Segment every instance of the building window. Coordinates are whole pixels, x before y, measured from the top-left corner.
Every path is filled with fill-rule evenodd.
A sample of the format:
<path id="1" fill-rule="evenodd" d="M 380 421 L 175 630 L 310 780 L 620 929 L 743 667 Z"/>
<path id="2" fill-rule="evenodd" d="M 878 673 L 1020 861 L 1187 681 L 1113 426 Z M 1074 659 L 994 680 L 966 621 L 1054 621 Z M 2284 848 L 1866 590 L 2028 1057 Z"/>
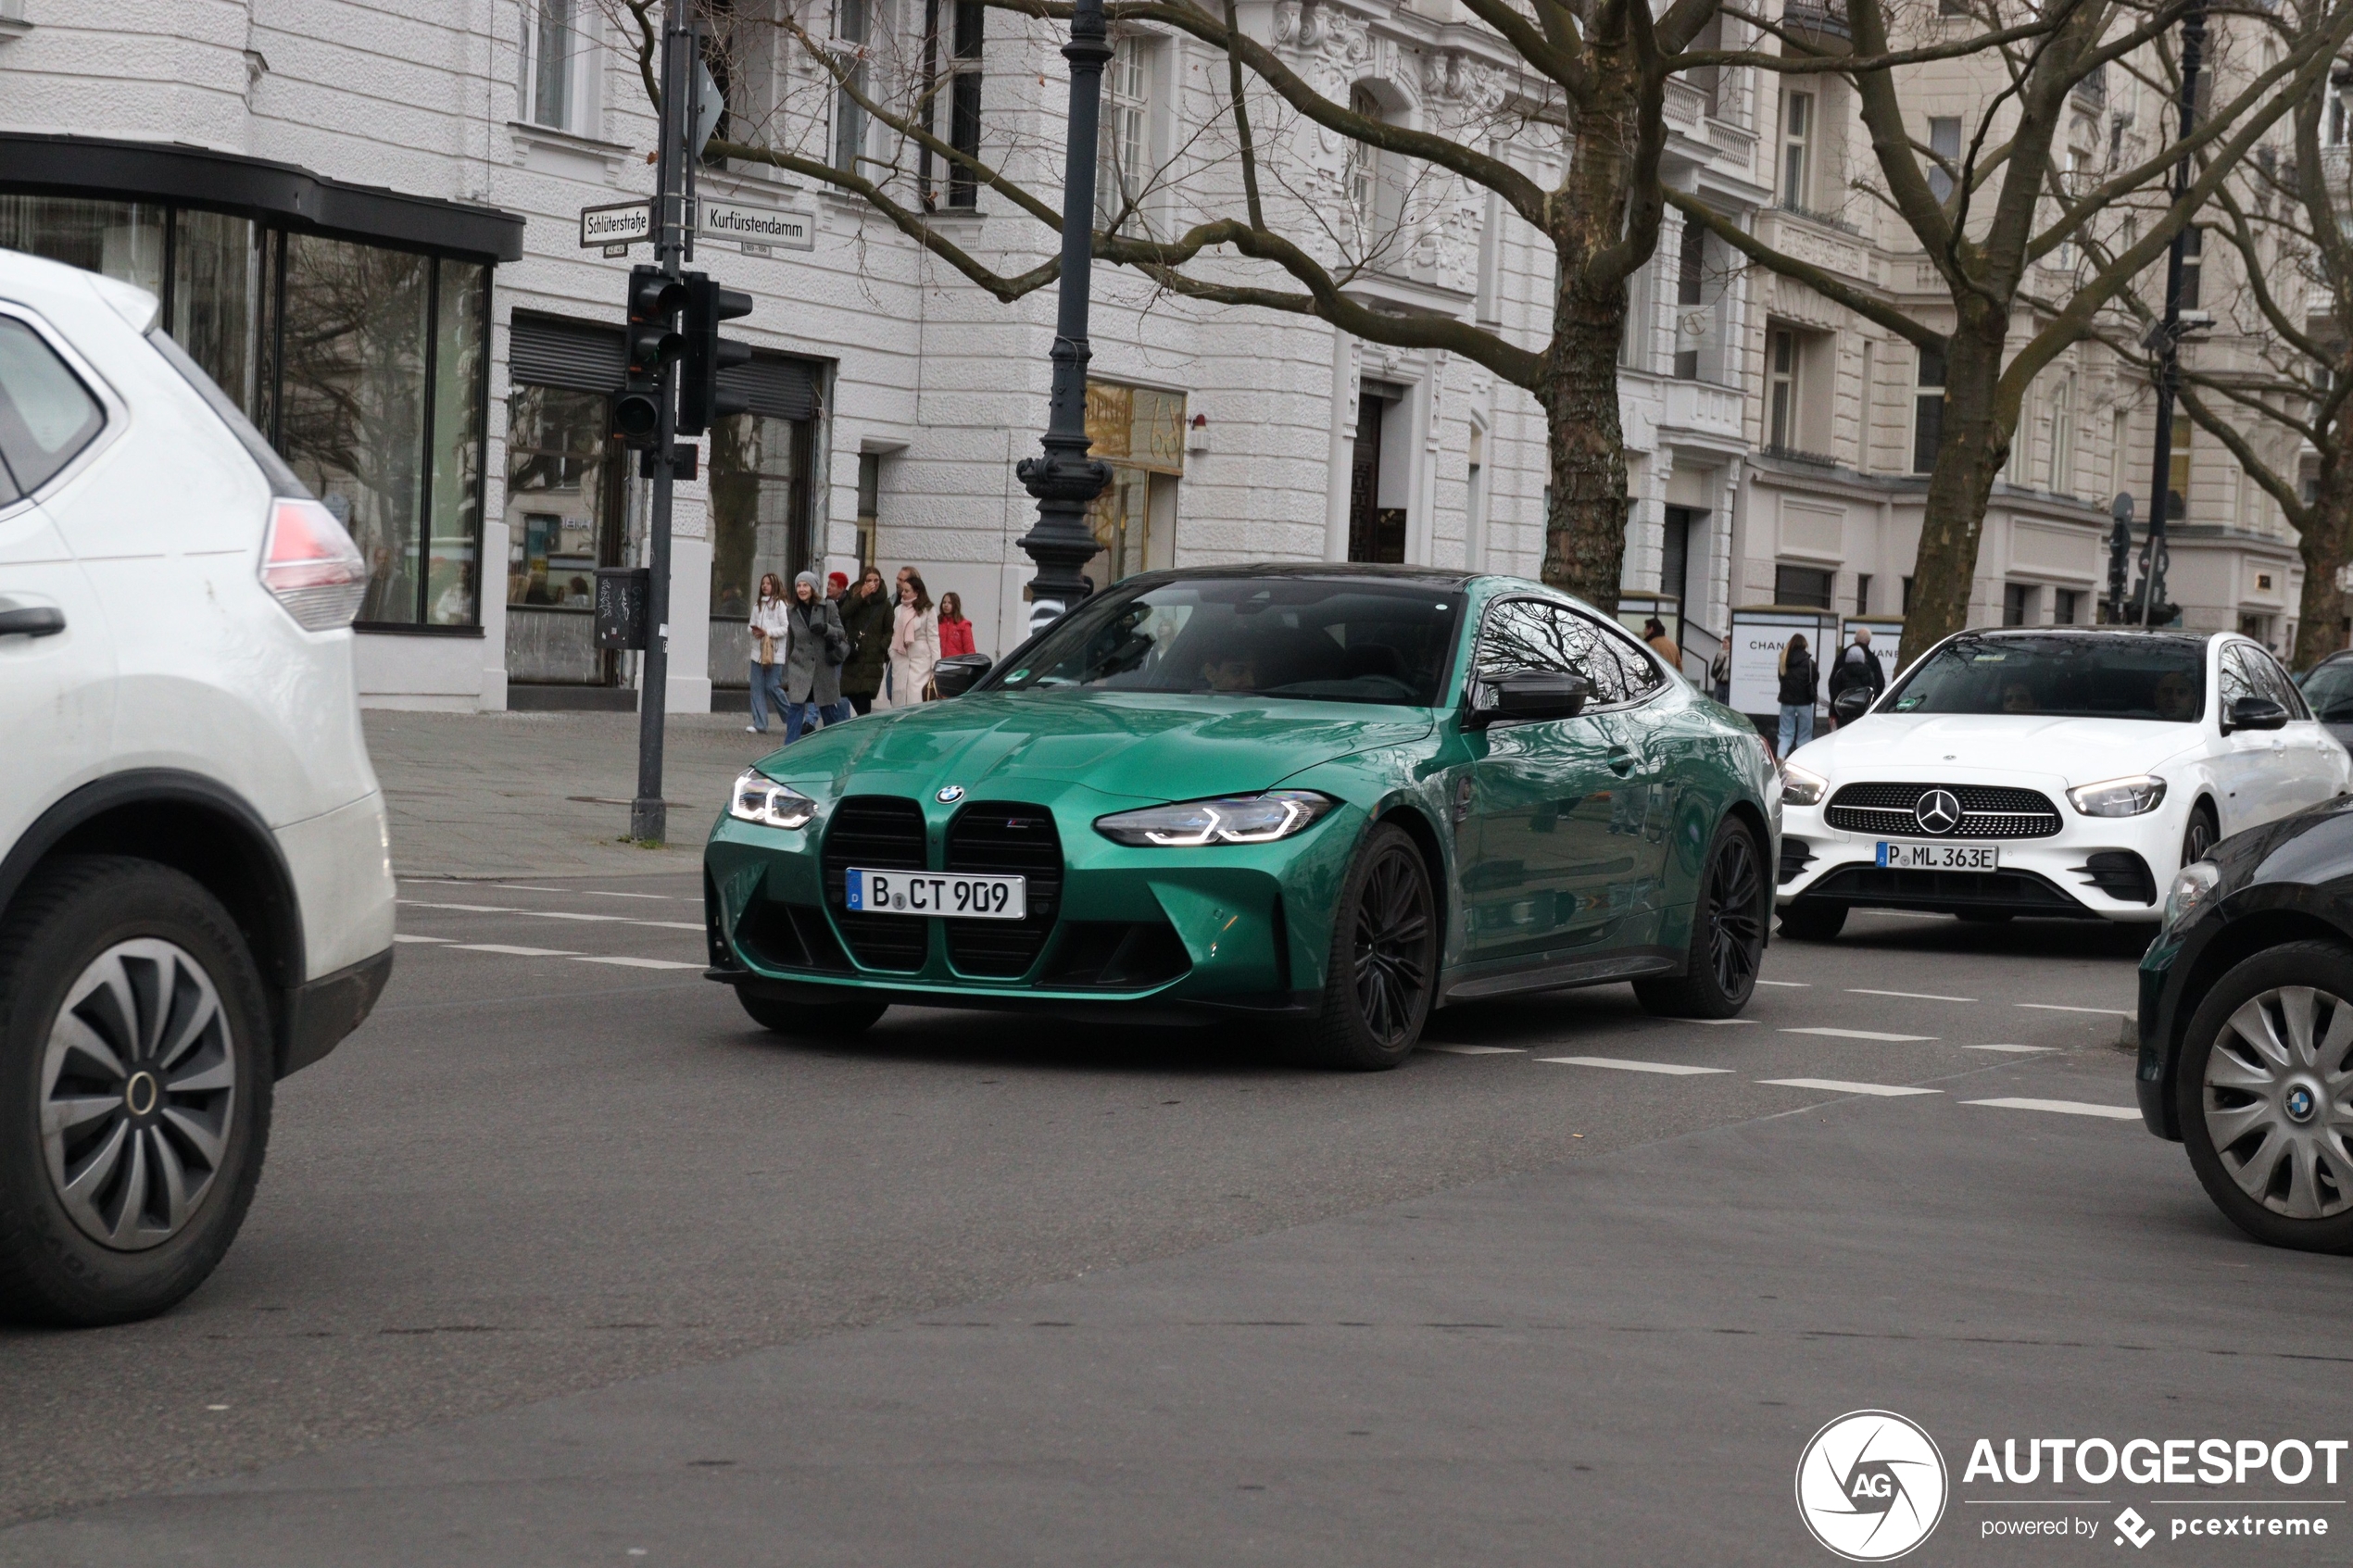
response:
<path id="1" fill-rule="evenodd" d="M 2183 232 L 2183 260 L 2179 303 L 2181 310 L 2193 310 L 2200 308 L 2203 243 L 2204 230 L 2193 224 Z"/>
<path id="2" fill-rule="evenodd" d="M 1795 445 L 1796 400 L 1798 390 L 1797 354 L 1793 332 L 1776 329 L 1768 334 L 1768 445 L 1774 451 L 1789 450 Z"/>
<path id="3" fill-rule="evenodd" d="M 593 606 L 596 570 L 623 563 L 623 483 L 625 472 L 607 437 L 606 396 L 592 392 L 531 384 L 515 384 L 509 396 L 506 486 L 509 537 L 508 605 L 565 609 L 585 615 Z M 602 664 L 584 626 L 518 639 L 519 621 L 510 614 L 510 645 L 520 642 L 529 650 L 519 659 L 510 655 L 510 677 L 526 681 L 597 681 Z"/>
<path id="4" fill-rule="evenodd" d="M 1961 147 L 1961 120 L 1957 117 L 1931 117 L 1928 122 L 1930 150 L 1933 156 L 1927 174 L 1931 193 L 1940 203 L 1949 200 L 1955 188 L 1955 172 L 1959 166 Z"/>
<path id="5" fill-rule="evenodd" d="M 1696 68 L 1683 73 L 1683 80 L 1702 96 L 1704 112 L 1713 118 L 1721 112 L 1720 91 L 1723 68 L 1715 64 Z M 1692 52 L 1713 52 L 1722 50 L 1722 19 L 1720 13 L 1711 13 L 1708 19 L 1688 46 Z"/>
<path id="6" fill-rule="evenodd" d="M 1774 603 L 1782 606 L 1830 609 L 1833 602 L 1834 575 L 1830 570 L 1803 566 L 1776 564 Z"/>
<path id="7" fill-rule="evenodd" d="M 814 567 L 807 484 L 813 422 L 747 412 L 724 417 L 711 431 L 709 474 L 712 552 L 711 614 L 715 618 L 748 618 L 761 575 L 773 571 L 788 587 L 799 571 Z M 743 671 L 729 667 L 724 673 L 740 679 Z"/>
<path id="8" fill-rule="evenodd" d="M 1352 138 L 1348 143 L 1346 178 L 1358 245 L 1369 245 L 1378 217 L 1380 174 L 1378 147 Z M 1358 116 L 1377 122 L 1386 119 L 1380 104 L 1370 89 L 1360 85 L 1350 93 L 1350 110 Z"/>
<path id="9" fill-rule="evenodd" d="M 1678 379 L 1697 380 L 1699 375 L 1699 334 L 1692 331 L 1691 308 L 1704 304 L 1706 231 L 1701 223 L 1686 219 L 1681 232 L 1677 275 L 1677 338 L 1673 375 Z"/>
<path id="10" fill-rule="evenodd" d="M 1915 587 L 1915 577 L 1906 574 L 1900 578 L 1900 606 L 1899 614 L 1905 617 L 1908 617 L 1913 607 Z"/>
<path id="11" fill-rule="evenodd" d="M 2074 444 L 2075 438 L 2074 378 L 2071 372 L 2059 376 L 2051 392 L 2051 420 L 2049 487 L 2055 494 L 2070 495 L 2074 492 Z"/>
<path id="12" fill-rule="evenodd" d="M 858 561 L 861 573 L 877 560 L 876 538 L 879 526 L 879 484 L 882 456 L 875 453 L 862 453 L 859 458 L 857 516 L 856 520 Z"/>
<path id="13" fill-rule="evenodd" d="M 2082 591 L 2071 589 L 2055 589 L 2054 594 L 2054 606 L 2053 623 L 2060 625 L 2079 624 L 2082 597 Z"/>
<path id="14" fill-rule="evenodd" d="M 1100 550 L 1083 571 L 1099 590 L 1134 572 L 1174 566 L 1178 483 L 1182 475 L 1186 399 L 1183 394 L 1091 381 L 1087 385 L 1087 427 L 1093 455 L 1112 467 L 1112 483 L 1088 507 L 1088 520 Z"/>
<path id="15" fill-rule="evenodd" d="M 1809 92 L 1792 90 L 1784 92 L 1782 120 L 1782 204 L 1786 207 L 1803 208 L 1810 206 L 1810 140 L 1813 129 L 1815 95 Z"/>
<path id="16" fill-rule="evenodd" d="M 1151 82 L 1154 54 L 1150 38 L 1131 33 L 1117 37 L 1104 80 L 1097 193 L 1098 220 L 1109 231 L 1129 221 L 1143 230 L 1139 207 L 1154 171 L 1151 144 Z"/>
<path id="17" fill-rule="evenodd" d="M 1870 573 L 1858 573 L 1856 577 L 1856 603 L 1855 613 L 1859 617 L 1871 614 L 1870 606 L 1871 589 L 1873 579 Z"/>
<path id="18" fill-rule="evenodd" d="M 1916 369 L 1913 472 L 1927 473 L 1933 471 L 1939 446 L 1944 399 L 1945 364 L 1943 351 L 1923 346 L 1917 351 Z"/>
<path id="19" fill-rule="evenodd" d="M 2002 624 L 2006 626 L 2020 626 L 2032 623 L 2039 599 L 2039 585 L 2024 583 L 2006 583 L 2004 587 L 2003 616 Z"/>
<path id="20" fill-rule="evenodd" d="M 2190 420 L 2177 411 L 2171 424 L 2167 504 L 2169 520 L 2181 520 L 2186 517 L 2186 496 L 2190 487 L 2192 432 Z"/>
<path id="21" fill-rule="evenodd" d="M 521 84 L 525 119 L 538 125 L 568 132 L 575 130 L 574 106 L 580 42 L 575 12 L 577 0 L 526 0 L 522 81 Z"/>
<path id="22" fill-rule="evenodd" d="M 950 32 L 944 39 L 941 32 L 943 0 L 926 0 L 924 47 L 925 102 L 923 128 L 937 134 L 934 107 L 944 98 L 948 105 L 948 144 L 955 152 L 976 159 L 980 151 L 981 82 L 985 9 L 981 0 L 948 0 Z M 944 204 L 951 209 L 972 210 L 977 207 L 977 180 L 968 164 L 947 158 Z M 940 204 L 932 150 L 926 145 L 919 156 L 919 178 L 926 210 L 936 210 Z"/>
<path id="23" fill-rule="evenodd" d="M 2345 146 L 2353 137 L 2353 105 L 2349 105 L 2347 95 L 2342 91 L 2331 94 L 2328 104 L 2326 138 L 2328 145 L 2334 147 Z"/>
<path id="24" fill-rule="evenodd" d="M 868 118 L 851 92 L 869 95 L 869 75 L 864 56 L 869 36 L 869 0 L 837 0 L 835 21 L 835 33 L 840 55 L 849 73 L 849 84 L 837 87 L 833 166 L 846 172 L 856 173 L 860 159 L 865 155 Z"/>

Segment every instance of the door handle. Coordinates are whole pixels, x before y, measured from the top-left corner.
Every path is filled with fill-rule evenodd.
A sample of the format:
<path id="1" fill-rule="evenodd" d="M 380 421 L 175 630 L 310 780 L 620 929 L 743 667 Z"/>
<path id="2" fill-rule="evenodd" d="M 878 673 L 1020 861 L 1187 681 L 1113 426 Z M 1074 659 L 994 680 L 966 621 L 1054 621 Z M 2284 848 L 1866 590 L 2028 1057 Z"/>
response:
<path id="1" fill-rule="evenodd" d="M 0 609 L 0 637 L 18 635 L 36 638 L 61 633 L 66 628 L 66 619 L 61 609 L 49 606 Z"/>
<path id="2" fill-rule="evenodd" d="M 1631 771 L 1636 759 L 1630 749 L 1623 746 L 1612 746 L 1605 755 L 1606 765 L 1616 773 L 1622 777 Z"/>

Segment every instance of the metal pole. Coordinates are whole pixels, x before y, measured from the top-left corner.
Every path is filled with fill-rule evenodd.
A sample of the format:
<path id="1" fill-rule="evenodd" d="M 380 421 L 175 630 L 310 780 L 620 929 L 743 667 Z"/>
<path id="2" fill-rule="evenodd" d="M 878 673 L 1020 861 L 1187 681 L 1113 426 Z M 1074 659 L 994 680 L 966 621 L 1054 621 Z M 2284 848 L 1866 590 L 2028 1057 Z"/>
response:
<path id="1" fill-rule="evenodd" d="M 673 472 L 672 458 L 675 436 L 677 370 L 674 359 L 662 367 L 649 522 L 648 619 L 654 623 L 641 661 L 638 789 L 631 806 L 629 837 L 643 842 L 661 843 L 666 837 L 666 810 L 662 796 Z M 676 278 L 681 270 L 683 243 L 680 194 L 694 56 L 684 18 L 684 0 L 667 0 L 662 49 L 662 100 L 658 148 L 658 182 L 654 235 L 656 263 L 668 277 Z"/>
<path id="2" fill-rule="evenodd" d="M 2150 521 L 2143 555 L 2138 598 L 2133 620 L 2147 625 L 2153 611 L 2165 604 L 2165 578 L 2170 554 L 2167 544 L 2173 405 L 2179 383 L 2182 293 L 2189 225 L 2175 234 L 2169 251 L 2163 318 L 2154 335 L 2158 355 Z M 2196 85 L 2206 29 L 2205 9 L 2194 6 L 2183 15 L 2182 39 L 2180 111 L 2180 139 L 2185 144 L 2196 129 Z M 2176 161 L 2171 195 L 2178 201 L 2191 187 L 2191 161 L 2186 155 Z"/>
<path id="3" fill-rule="evenodd" d="M 1089 457 L 1085 416 L 1091 275 L 1091 245 L 1101 73 L 1113 55 L 1101 0 L 1076 0 L 1069 42 L 1061 52 L 1071 64 L 1057 334 L 1051 355 L 1053 370 L 1048 430 L 1040 439 L 1044 456 L 1017 463 L 1016 476 L 1038 503 L 1038 523 L 1018 543 L 1039 568 L 1032 584 L 1031 628 L 1042 627 L 1071 608 L 1090 591 L 1079 571 L 1099 548 L 1086 521 L 1087 508 L 1111 480 L 1108 465 Z"/>

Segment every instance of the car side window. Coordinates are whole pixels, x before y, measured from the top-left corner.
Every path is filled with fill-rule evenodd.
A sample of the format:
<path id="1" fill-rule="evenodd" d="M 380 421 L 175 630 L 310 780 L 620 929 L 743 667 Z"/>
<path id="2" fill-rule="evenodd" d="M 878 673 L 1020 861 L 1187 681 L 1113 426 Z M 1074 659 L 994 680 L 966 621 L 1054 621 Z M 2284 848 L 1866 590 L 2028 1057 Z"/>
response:
<path id="1" fill-rule="evenodd" d="M 1615 658 L 1621 672 L 1624 694 L 1620 700 L 1633 704 L 1645 700 L 1666 684 L 1666 674 L 1646 650 L 1638 648 L 1628 639 L 1604 627 L 1598 627 L 1597 637 L 1600 646 Z"/>
<path id="2" fill-rule="evenodd" d="M 2221 711 L 2225 723 L 2236 701 L 2250 696 L 2263 695 L 2249 675 L 2238 644 L 2224 646 L 2220 656 L 2219 692 Z"/>
<path id="3" fill-rule="evenodd" d="M 1491 606 L 1482 625 L 1476 658 L 1476 675 L 1482 684 L 1491 684 L 1517 672 L 1583 673 L 1575 660 L 1575 650 L 1561 636 L 1563 630 L 1553 615 L 1554 607 L 1537 600 L 1512 597 Z"/>
<path id="4" fill-rule="evenodd" d="M 51 348 L 24 322 L 0 315 L 0 457 L 19 490 L 31 494 L 69 465 L 104 426 L 104 408 Z"/>
<path id="5" fill-rule="evenodd" d="M 2282 705 L 2292 720 L 2304 721 L 2311 717 L 2309 708 L 2284 668 L 2268 651 L 2244 647 L 2240 650 L 2245 654 L 2259 682 L 2259 690 Z"/>

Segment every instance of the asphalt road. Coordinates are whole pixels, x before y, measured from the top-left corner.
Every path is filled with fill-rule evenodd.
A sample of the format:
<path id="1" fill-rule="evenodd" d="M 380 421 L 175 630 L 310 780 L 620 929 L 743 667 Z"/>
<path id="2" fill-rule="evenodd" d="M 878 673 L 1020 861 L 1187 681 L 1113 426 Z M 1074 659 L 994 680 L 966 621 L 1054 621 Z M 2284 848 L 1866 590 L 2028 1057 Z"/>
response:
<path id="1" fill-rule="evenodd" d="M 2138 939 L 2102 928 L 1860 916 L 1836 945 L 1777 944 L 1748 1018 L 1718 1027 L 1648 1019 L 1622 986 L 1441 1014 L 1426 1050 L 1394 1074 L 1334 1076 L 1272 1065 L 1218 1036 L 897 1011 L 860 1042 L 820 1048 L 764 1035 L 700 974 L 697 884 L 668 878 L 404 884 L 402 961 L 374 1020 L 329 1060 L 282 1085 L 269 1173 L 240 1242 L 211 1285 L 162 1321 L 93 1334 L 0 1336 L 1 1563 L 1830 1562 L 1799 1525 L 1790 1479 L 1807 1435 L 1845 1410 L 1898 1410 L 1944 1444 L 1955 1501 L 1917 1561 L 2039 1561 L 2073 1544 L 1983 1536 L 2020 1507 L 1960 1480 L 1972 1436 L 2331 1436 L 2347 1405 L 2342 1262 L 2246 1245 L 2210 1210 L 2179 1151 L 2140 1130 L 2120 1037 Z M 2193 1494 L 2117 1486 L 2035 1492 L 2095 1516 Z M 2342 1561 L 2318 1542 L 2265 1543 L 2256 1560 Z M 2345 1484 L 2308 1493 L 2353 1532 Z"/>

